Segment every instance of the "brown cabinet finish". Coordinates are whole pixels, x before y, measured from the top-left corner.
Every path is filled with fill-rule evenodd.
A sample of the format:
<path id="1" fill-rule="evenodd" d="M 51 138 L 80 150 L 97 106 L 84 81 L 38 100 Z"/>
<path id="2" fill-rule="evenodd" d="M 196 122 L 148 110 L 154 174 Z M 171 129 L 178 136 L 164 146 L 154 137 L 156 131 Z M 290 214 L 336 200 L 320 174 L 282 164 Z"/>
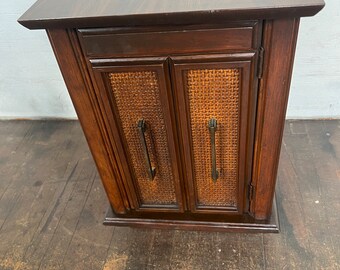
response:
<path id="1" fill-rule="evenodd" d="M 30 28 L 46 28 L 59 65 L 98 169 L 111 206 L 104 223 L 108 225 L 205 230 L 278 232 L 278 223 L 274 193 L 279 156 L 299 22 L 299 17 L 315 15 L 324 5 L 322 0 L 275 1 L 275 5 L 270 0 L 252 1 L 186 1 L 174 2 L 169 0 L 150 2 L 130 0 L 121 3 L 115 0 L 87 1 L 75 1 L 62 3 L 52 0 L 40 0 L 20 18 L 19 22 Z"/>

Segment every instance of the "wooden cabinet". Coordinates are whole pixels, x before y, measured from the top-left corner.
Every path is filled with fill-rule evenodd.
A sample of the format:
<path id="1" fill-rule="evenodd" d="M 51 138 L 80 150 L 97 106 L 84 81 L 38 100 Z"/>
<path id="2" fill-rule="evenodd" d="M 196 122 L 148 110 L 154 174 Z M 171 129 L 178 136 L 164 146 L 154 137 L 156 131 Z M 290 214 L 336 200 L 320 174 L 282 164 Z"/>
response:
<path id="1" fill-rule="evenodd" d="M 278 161 L 298 26 L 300 17 L 313 15 L 322 8 L 324 2 L 315 0 L 301 0 L 297 3 L 281 1 L 274 6 L 263 0 L 253 6 L 226 0 L 221 7 L 218 1 L 193 1 L 175 8 L 170 1 L 164 1 L 164 6 L 150 10 L 148 4 L 136 11 L 127 1 L 117 7 L 119 1 L 106 0 L 93 10 L 86 6 L 91 4 L 85 1 L 83 9 L 59 9 L 54 12 L 50 10 L 57 1 L 49 0 L 33 7 L 18 21 L 29 28 L 46 28 L 53 48 L 103 182 L 111 206 L 104 224 L 194 229 L 229 230 L 278 231 L 274 194 Z M 67 7 L 75 5 L 64 0 Z"/>

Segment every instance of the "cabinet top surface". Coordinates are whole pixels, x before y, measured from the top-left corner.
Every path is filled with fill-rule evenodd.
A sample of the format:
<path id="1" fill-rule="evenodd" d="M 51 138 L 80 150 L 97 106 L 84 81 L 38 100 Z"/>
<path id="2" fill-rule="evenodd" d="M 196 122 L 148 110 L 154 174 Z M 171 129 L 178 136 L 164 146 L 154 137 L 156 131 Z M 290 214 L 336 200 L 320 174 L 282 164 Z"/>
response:
<path id="1" fill-rule="evenodd" d="M 56 28 L 68 28 L 91 27 L 113 26 L 179 24 L 202 23 L 218 23 L 231 20 L 262 19 L 271 19 L 287 17 L 295 17 L 312 16 L 322 9 L 324 2 L 323 0 L 212 0 L 182 0 L 178 1 L 174 0 L 38 0 L 18 21 L 23 25 L 31 29 Z"/>

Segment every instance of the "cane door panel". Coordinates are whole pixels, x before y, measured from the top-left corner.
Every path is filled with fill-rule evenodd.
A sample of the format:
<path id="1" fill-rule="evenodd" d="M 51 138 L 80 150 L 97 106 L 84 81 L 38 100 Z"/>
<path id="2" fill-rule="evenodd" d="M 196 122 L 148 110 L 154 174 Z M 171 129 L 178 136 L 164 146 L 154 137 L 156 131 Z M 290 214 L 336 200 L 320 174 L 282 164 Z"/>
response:
<path id="1" fill-rule="evenodd" d="M 249 104 L 254 104 L 248 100 L 254 97 L 251 84 L 251 78 L 254 67 L 254 53 L 239 54 L 222 56 L 209 56 L 177 57 L 173 58 L 175 85 L 175 92 L 178 99 L 179 115 L 185 165 L 186 179 L 191 211 L 199 213 L 213 213 L 242 214 L 245 198 L 245 186 L 249 180 L 247 172 L 251 163 L 245 160 L 251 157 L 251 150 L 247 145 L 247 131 L 250 125 L 249 116 Z"/>
<path id="2" fill-rule="evenodd" d="M 154 211 L 159 212 L 166 211 L 183 212 L 182 194 L 179 177 L 179 165 L 176 151 L 178 147 L 175 139 L 176 135 L 174 120 L 174 114 L 171 93 L 168 67 L 166 59 L 158 59 L 144 60 L 95 59 L 91 61 L 98 87 L 97 88 L 98 94 L 101 98 L 108 116 L 111 121 L 108 125 L 112 132 L 120 161 L 123 166 L 121 173 L 123 174 L 125 188 L 132 198 L 131 207 L 138 211 Z"/>

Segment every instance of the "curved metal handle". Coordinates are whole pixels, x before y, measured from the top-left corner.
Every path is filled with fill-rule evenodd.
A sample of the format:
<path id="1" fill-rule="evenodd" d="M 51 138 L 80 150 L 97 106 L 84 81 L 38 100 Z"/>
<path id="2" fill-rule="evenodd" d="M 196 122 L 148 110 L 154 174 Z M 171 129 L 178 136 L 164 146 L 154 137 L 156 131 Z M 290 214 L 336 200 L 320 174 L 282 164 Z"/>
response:
<path id="1" fill-rule="evenodd" d="M 211 150 L 212 169 L 211 176 L 214 182 L 216 182 L 219 176 L 219 173 L 216 167 L 216 150 L 215 137 L 215 133 L 217 129 L 217 120 L 213 118 L 209 120 L 208 125 L 209 130 L 210 134 Z"/>
<path id="2" fill-rule="evenodd" d="M 140 138 L 142 144 L 142 148 L 144 153 L 145 158 L 145 162 L 148 172 L 150 180 L 153 180 L 154 177 L 156 172 L 155 168 L 152 167 L 151 164 L 147 146 L 145 136 L 146 125 L 144 119 L 142 119 L 138 121 L 138 127 Z"/>

